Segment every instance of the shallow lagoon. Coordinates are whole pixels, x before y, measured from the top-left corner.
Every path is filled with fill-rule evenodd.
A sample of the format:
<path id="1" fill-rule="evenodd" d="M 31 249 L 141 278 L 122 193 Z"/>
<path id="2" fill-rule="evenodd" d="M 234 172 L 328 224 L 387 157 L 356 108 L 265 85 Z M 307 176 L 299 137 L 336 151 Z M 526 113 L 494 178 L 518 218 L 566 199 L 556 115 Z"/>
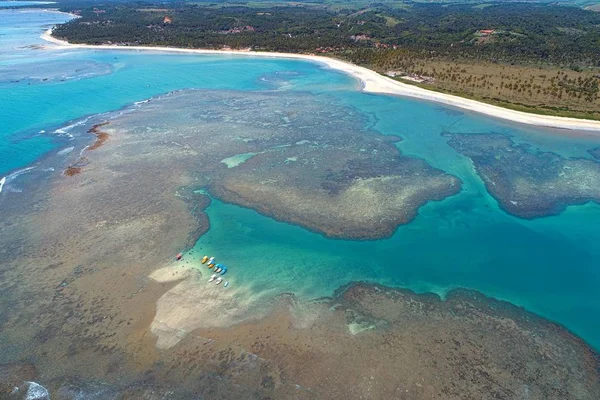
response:
<path id="1" fill-rule="evenodd" d="M 46 50 L 23 48 L 24 43 L 41 44 L 37 36 L 50 24 L 66 20 L 65 15 L 27 11 L 27 29 L 13 34 L 26 39 L 11 42 L 0 65 L 5 72 L 17 65 L 43 62 L 48 69 L 78 63 L 85 66 L 79 75 L 66 80 L 53 79 L 32 84 L 25 79 L 12 83 L 10 77 L 0 82 L 0 88 L 5 93 L 0 110 L 0 177 L 28 165 L 45 154 L 69 146 L 64 139 L 56 140 L 51 132 L 81 117 L 120 109 L 128 104 L 178 89 L 193 88 L 245 90 L 308 91 L 317 96 L 327 96 L 368 116 L 369 126 L 383 133 L 402 136 L 399 147 L 404 153 L 422 158 L 433 166 L 459 177 L 464 181 L 462 194 L 422 207 L 415 221 L 402 227 L 389 239 L 366 242 L 331 240 L 301 228 L 266 218 L 250 210 L 216 201 L 208 209 L 212 229 L 199 240 L 193 251 L 198 255 L 212 253 L 229 266 L 231 285 L 246 285 L 261 296 L 291 291 L 306 297 L 326 296 L 350 280 L 365 280 L 443 294 L 453 287 L 468 287 L 516 303 L 565 325 L 596 347 L 600 347 L 600 273 L 598 268 L 600 257 L 600 206 L 594 204 L 572 207 L 559 216 L 527 221 L 507 215 L 487 192 L 469 161 L 448 146 L 442 131 L 474 133 L 496 132 L 510 135 L 515 141 L 530 143 L 540 150 L 556 152 L 566 157 L 590 157 L 586 150 L 600 145 L 600 139 L 590 134 L 568 133 L 520 126 L 424 102 L 356 92 L 358 82 L 348 77 L 306 62 L 236 57 L 197 56 L 117 51 Z M 7 32 L 19 16 L 16 11 L 1 11 L 12 16 L 2 19 L 0 29 Z M 110 73 L 88 73 L 105 70 L 110 67 Z"/>

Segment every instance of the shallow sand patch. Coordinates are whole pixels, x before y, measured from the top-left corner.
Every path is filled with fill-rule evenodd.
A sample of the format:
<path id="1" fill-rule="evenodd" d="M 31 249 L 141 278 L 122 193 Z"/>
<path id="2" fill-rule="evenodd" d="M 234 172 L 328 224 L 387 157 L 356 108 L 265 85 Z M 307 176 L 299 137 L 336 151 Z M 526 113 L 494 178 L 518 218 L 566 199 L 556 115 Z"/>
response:
<path id="1" fill-rule="evenodd" d="M 155 271 L 149 277 L 157 282 L 163 283 L 183 280 L 166 293 L 158 300 L 156 315 L 150 327 L 151 332 L 158 337 L 156 345 L 159 349 L 169 348 L 177 344 L 192 331 L 199 328 L 226 327 L 238 323 L 263 316 L 267 310 L 260 305 L 260 294 L 252 294 L 244 288 L 239 286 L 230 286 L 226 288 L 222 284 L 208 283 L 208 276 L 213 272 L 209 270 L 203 274 L 200 270 L 193 267 L 173 265 Z M 227 280 L 226 274 L 223 279 Z"/>
<path id="2" fill-rule="evenodd" d="M 248 153 L 238 154 L 221 160 L 221 163 L 227 164 L 227 168 L 233 168 L 238 166 L 242 164 L 254 156 L 259 153 L 253 153 L 252 152 Z"/>

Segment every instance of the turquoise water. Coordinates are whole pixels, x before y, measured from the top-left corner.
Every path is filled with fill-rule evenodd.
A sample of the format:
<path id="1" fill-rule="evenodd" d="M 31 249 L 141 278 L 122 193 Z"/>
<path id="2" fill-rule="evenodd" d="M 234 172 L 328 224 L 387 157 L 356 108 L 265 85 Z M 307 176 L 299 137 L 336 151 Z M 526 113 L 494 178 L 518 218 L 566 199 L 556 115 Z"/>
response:
<path id="1" fill-rule="evenodd" d="M 41 1 L 0 1 L 0 8 L 7 8 L 29 6 L 33 6 L 44 5 L 53 4 L 56 2 L 47 1 L 49 2 Z"/>
<path id="2" fill-rule="evenodd" d="M 507 215 L 489 195 L 469 161 L 448 146 L 440 132 L 503 133 L 541 150 L 555 152 L 566 157 L 589 157 L 586 150 L 600 145 L 600 139 L 590 134 L 565 132 L 525 127 L 420 101 L 362 93 L 356 90 L 358 82 L 346 76 L 306 62 L 226 56 L 196 56 L 126 51 L 46 50 L 23 48 L 26 44 L 43 44 L 38 35 L 51 24 L 63 21 L 69 17 L 49 12 L 0 10 L 0 32 L 11 40 L 0 43 L 0 89 L 4 95 L 0 101 L 0 177 L 30 164 L 40 157 L 65 146 L 64 141 L 57 141 L 54 130 L 84 116 L 116 110 L 128 104 L 177 89 L 198 88 L 245 90 L 308 91 L 318 97 L 345 104 L 368 116 L 369 126 L 383 133 L 402 136 L 399 149 L 461 178 L 465 184 L 459 195 L 422 207 L 415 221 L 402 227 L 389 239 L 366 242 L 331 240 L 301 228 L 272 220 L 247 209 L 214 201 L 207 211 L 211 222 L 211 230 L 198 240 L 195 253 L 211 253 L 230 266 L 229 278 L 232 285 L 245 285 L 257 293 L 272 294 L 291 291 L 308 298 L 329 295 L 338 287 L 352 280 L 364 280 L 443 294 L 455 287 L 468 287 L 520 305 L 565 325 L 600 349 L 600 227 L 600 206 L 594 204 L 572 207 L 559 216 L 527 221 Z"/>

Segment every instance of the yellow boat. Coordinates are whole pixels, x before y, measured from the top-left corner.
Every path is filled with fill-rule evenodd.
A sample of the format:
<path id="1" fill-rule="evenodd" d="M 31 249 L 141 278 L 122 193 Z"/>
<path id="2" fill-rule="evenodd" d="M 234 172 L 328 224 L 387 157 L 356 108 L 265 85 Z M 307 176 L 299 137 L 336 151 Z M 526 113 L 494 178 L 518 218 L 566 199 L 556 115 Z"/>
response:
<path id="1" fill-rule="evenodd" d="M 208 258 L 209 260 L 208 256 L 205 255 L 202 259 L 201 261 L 203 265 L 204 264 L 208 261 Z"/>
<path id="2" fill-rule="evenodd" d="M 216 265 L 214 263 L 210 263 L 209 265 L 208 263 L 208 267 L 209 269 L 214 267 Z"/>

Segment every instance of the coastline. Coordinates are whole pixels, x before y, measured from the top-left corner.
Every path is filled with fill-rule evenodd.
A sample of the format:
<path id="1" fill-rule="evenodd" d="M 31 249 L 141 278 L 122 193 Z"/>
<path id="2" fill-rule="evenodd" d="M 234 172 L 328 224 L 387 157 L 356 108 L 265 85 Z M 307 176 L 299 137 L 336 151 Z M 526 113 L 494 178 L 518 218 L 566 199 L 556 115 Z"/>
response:
<path id="1" fill-rule="evenodd" d="M 126 50 L 167 52 L 192 54 L 243 56 L 256 57 L 298 59 L 317 63 L 346 74 L 362 82 L 362 91 L 369 93 L 386 94 L 421 99 L 451 106 L 496 118 L 528 125 L 551 128 L 600 132 L 600 121 L 528 113 L 504 108 L 470 99 L 429 90 L 403 83 L 381 75 L 370 69 L 332 58 L 314 55 L 272 52 L 263 52 L 224 50 L 190 49 L 155 46 L 86 45 L 70 43 L 52 36 L 52 29 L 48 29 L 39 38 L 54 44 L 59 48 L 73 48 L 107 50 Z"/>

